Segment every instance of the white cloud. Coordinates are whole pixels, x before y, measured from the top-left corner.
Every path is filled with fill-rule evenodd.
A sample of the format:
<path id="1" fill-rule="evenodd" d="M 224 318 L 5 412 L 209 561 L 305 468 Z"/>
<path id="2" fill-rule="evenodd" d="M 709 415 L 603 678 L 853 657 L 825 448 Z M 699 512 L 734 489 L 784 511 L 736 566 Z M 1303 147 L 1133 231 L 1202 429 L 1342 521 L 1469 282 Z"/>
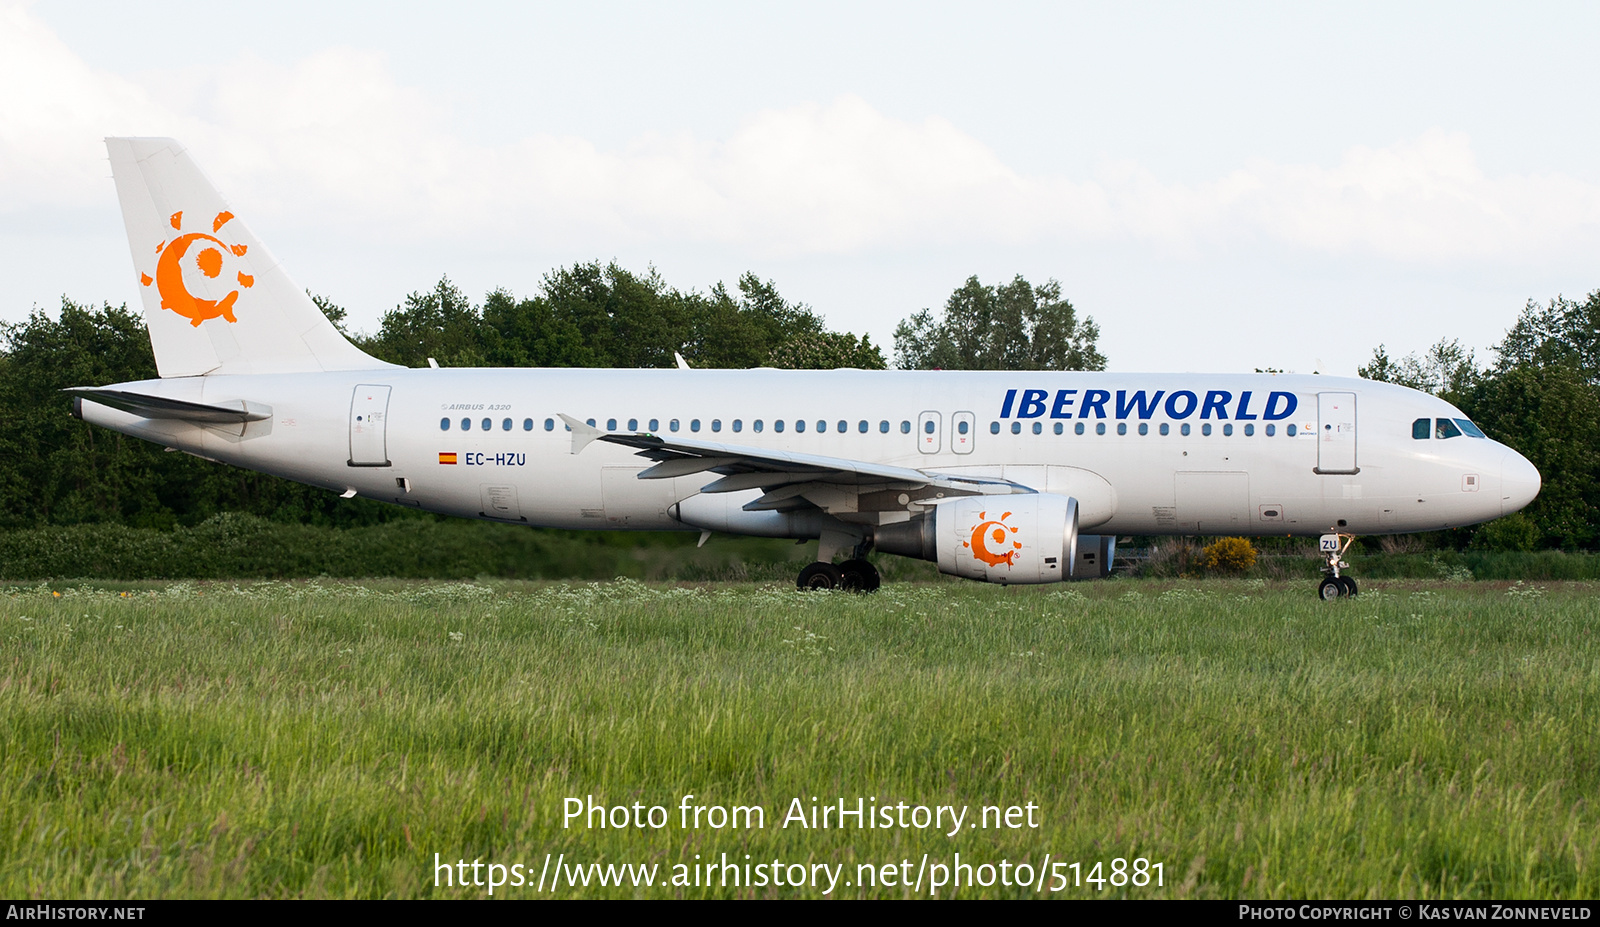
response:
<path id="1" fill-rule="evenodd" d="M 1167 183 L 1136 163 L 1109 163 L 1087 178 L 1021 174 L 978 140 L 942 118 L 908 121 L 888 117 L 857 96 L 757 112 L 724 140 L 647 134 L 620 150 L 602 150 L 583 138 L 536 135 L 491 148 L 452 135 L 448 112 L 428 92 L 396 83 L 378 53 L 331 47 L 288 67 L 245 56 L 220 67 L 149 74 L 137 80 L 94 69 L 22 6 L 0 4 L 0 212 L 108 200 L 102 135 L 171 133 L 183 139 L 236 203 L 375 238 L 450 239 L 471 247 L 495 247 L 511 241 L 576 243 L 599 253 L 651 242 L 707 242 L 768 256 L 855 253 L 937 244 L 1123 241 L 1199 255 L 1263 239 L 1315 254 L 1368 254 L 1399 261 L 1521 260 L 1593 248 L 1600 233 L 1600 188 L 1561 175 L 1486 176 L 1465 136 L 1436 131 L 1384 148 L 1353 148 L 1333 167 L 1253 161 L 1211 183 Z"/>

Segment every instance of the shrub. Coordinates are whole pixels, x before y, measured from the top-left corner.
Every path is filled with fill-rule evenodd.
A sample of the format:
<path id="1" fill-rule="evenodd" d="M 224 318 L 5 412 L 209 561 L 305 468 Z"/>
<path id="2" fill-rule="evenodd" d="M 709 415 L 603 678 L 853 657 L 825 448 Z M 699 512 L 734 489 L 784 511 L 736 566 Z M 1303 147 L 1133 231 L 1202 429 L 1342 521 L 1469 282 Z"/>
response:
<path id="1" fill-rule="evenodd" d="M 1243 573 L 1256 564 L 1256 553 L 1249 540 L 1241 537 L 1220 538 L 1202 550 L 1199 565 L 1208 572 L 1229 573 Z"/>
<path id="2" fill-rule="evenodd" d="M 1536 549 L 1540 538 L 1538 525 L 1533 519 L 1520 511 L 1483 524 L 1473 535 L 1470 547 L 1481 550 L 1526 552 Z"/>

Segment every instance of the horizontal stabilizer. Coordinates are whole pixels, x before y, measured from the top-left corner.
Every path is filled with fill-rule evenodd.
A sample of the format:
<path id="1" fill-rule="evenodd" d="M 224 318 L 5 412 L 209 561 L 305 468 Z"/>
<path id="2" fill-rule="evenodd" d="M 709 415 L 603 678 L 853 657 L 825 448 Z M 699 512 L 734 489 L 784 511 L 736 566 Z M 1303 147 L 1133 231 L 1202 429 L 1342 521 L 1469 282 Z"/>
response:
<path id="1" fill-rule="evenodd" d="M 88 399 L 97 403 L 148 419 L 174 419 L 200 424 L 237 424 L 268 419 L 273 415 L 271 407 L 243 400 L 232 400 L 213 404 L 201 403 L 107 388 L 78 387 L 67 389 L 79 399 Z"/>

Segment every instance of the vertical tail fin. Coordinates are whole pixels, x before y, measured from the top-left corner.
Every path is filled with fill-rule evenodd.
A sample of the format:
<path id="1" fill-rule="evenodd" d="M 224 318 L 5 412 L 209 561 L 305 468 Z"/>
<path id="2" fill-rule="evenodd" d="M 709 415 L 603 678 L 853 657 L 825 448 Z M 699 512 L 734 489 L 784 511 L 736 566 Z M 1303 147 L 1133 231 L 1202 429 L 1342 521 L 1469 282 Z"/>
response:
<path id="1" fill-rule="evenodd" d="M 283 373 L 367 369 L 392 366 L 357 349 L 331 323 L 232 211 L 177 141 L 159 138 L 108 138 L 106 143 L 144 303 L 145 314 L 159 373 L 163 377 L 221 374 Z"/>

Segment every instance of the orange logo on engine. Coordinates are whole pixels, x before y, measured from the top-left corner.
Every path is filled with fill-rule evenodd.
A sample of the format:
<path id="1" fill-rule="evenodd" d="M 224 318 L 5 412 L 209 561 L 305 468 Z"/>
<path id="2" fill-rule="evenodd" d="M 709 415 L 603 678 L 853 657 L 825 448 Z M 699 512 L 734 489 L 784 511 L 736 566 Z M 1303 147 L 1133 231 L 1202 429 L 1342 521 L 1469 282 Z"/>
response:
<path id="1" fill-rule="evenodd" d="M 240 291 L 234 288 L 220 299 L 212 300 L 193 295 L 184 281 L 184 275 L 191 266 L 206 278 L 215 279 L 222 275 L 228 254 L 241 258 L 247 251 L 247 245 L 226 243 L 213 234 L 193 232 L 159 244 L 156 249 L 159 254 L 155 277 L 141 273 L 141 281 L 144 286 L 155 284 L 161 297 L 161 306 L 189 319 L 192 326 L 198 326 L 205 320 L 221 317 L 231 324 L 238 321 L 232 310 Z M 227 222 L 234 218 L 232 212 L 224 211 L 217 214 L 212 223 L 212 233 L 220 233 Z M 239 288 L 251 288 L 255 278 L 240 271 L 234 275 Z M 170 226 L 181 232 L 183 214 L 181 210 L 169 217 Z M 189 261 L 185 260 L 197 244 L 196 252 Z"/>
<path id="2" fill-rule="evenodd" d="M 1015 559 L 1023 544 L 1014 540 L 1010 541 L 1011 548 L 1001 553 L 996 552 L 990 548 L 990 544 L 1003 548 L 1008 539 L 1008 532 L 1015 535 L 1019 528 L 1007 525 L 1003 522 L 1011 516 L 1012 512 L 1006 512 L 997 520 L 987 520 L 987 512 L 979 512 L 980 523 L 972 529 L 969 542 L 963 542 L 963 547 L 971 548 L 974 557 L 990 566 L 997 566 L 1003 563 L 1009 566 L 1015 564 Z"/>

